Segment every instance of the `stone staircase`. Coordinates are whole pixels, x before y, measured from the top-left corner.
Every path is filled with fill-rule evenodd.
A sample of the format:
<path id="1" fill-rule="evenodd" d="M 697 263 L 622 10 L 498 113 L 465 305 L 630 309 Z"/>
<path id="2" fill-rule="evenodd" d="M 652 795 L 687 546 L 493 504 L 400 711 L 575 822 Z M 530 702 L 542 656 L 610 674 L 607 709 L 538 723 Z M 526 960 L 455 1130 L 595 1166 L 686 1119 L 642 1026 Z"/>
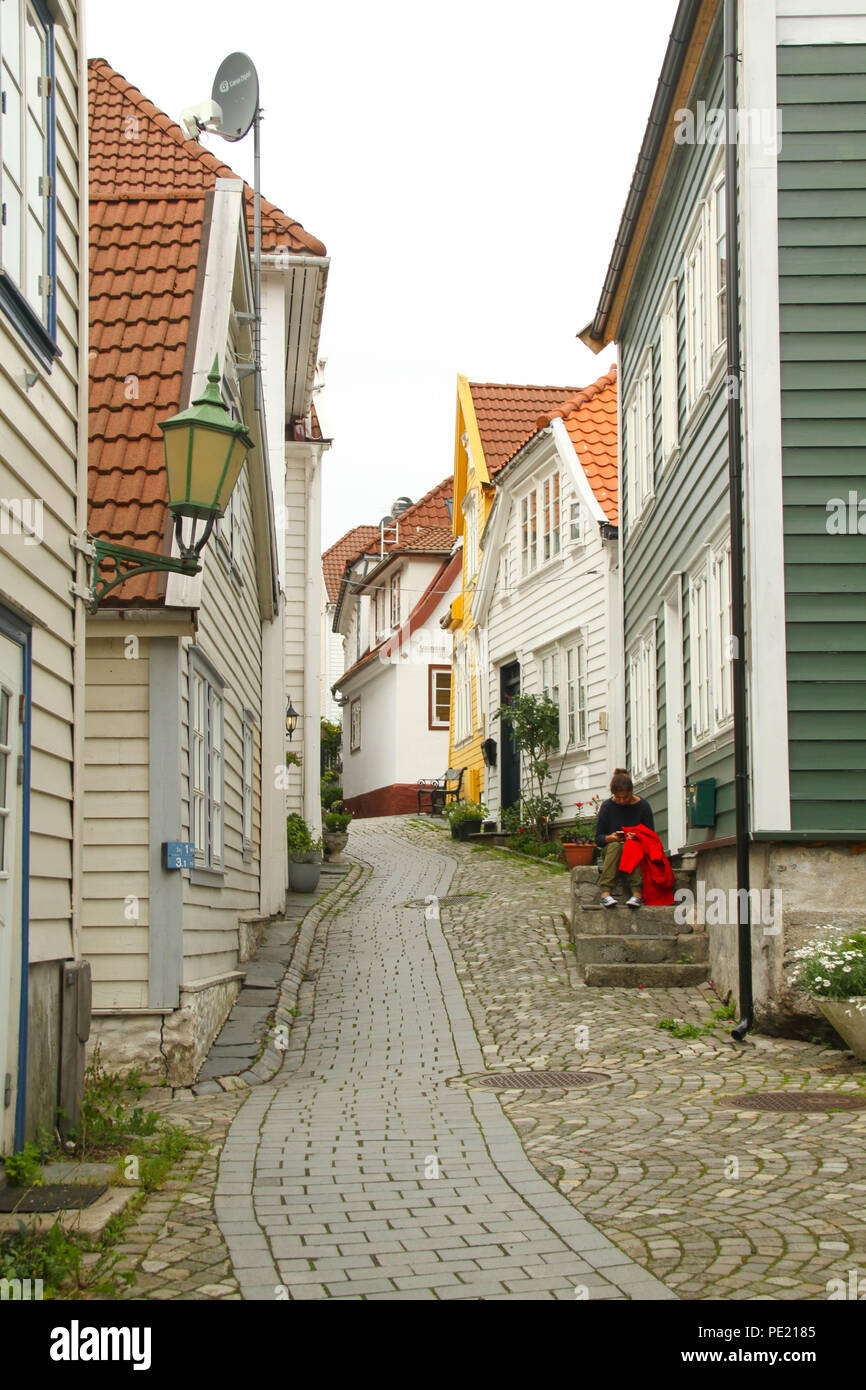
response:
<path id="1" fill-rule="evenodd" d="M 675 915 L 683 917 L 683 908 L 649 907 L 630 909 L 624 905 L 626 896 L 617 886 L 614 895 L 623 900 L 616 908 L 604 909 L 599 905 L 598 866 L 573 868 L 571 875 L 571 932 L 578 964 L 583 972 L 585 983 L 590 986 L 649 987 L 692 986 L 708 980 L 708 937 L 704 931 L 695 931 L 688 922 L 676 922 Z M 695 869 L 688 865 L 677 867 L 675 862 L 675 888 L 695 888 Z"/>

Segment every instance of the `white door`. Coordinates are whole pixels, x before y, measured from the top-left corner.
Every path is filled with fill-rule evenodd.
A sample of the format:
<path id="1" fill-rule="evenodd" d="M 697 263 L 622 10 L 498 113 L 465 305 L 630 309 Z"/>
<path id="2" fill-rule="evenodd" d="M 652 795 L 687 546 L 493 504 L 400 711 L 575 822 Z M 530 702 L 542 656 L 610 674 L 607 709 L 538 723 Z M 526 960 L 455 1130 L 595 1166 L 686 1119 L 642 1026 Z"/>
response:
<path id="1" fill-rule="evenodd" d="M 23 652 L 21 645 L 0 633 L 0 1152 L 10 1152 L 13 1146 L 18 1057 L 17 1052 L 21 967 L 22 921 L 22 823 L 23 791 L 19 778 L 23 748 L 23 731 L 19 713 L 23 688 L 22 678 Z"/>

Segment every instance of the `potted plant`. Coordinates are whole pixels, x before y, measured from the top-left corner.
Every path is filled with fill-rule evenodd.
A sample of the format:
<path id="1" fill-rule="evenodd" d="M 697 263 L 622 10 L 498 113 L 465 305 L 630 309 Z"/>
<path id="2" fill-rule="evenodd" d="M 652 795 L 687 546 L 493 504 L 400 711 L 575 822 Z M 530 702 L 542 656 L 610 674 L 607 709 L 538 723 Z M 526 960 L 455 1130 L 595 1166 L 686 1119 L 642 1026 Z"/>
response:
<path id="1" fill-rule="evenodd" d="M 827 1020 L 859 1059 L 866 1060 L 866 931 L 862 930 L 844 936 L 832 925 L 821 929 L 822 935 L 793 953 L 797 963 L 790 978 L 791 982 L 808 991 Z"/>
<path id="2" fill-rule="evenodd" d="M 348 829 L 353 816 L 350 811 L 333 809 L 324 813 L 323 818 L 323 839 L 325 855 L 329 863 L 336 864 L 344 863 L 342 852 L 345 848 L 348 837 Z"/>
<path id="3" fill-rule="evenodd" d="M 292 892 L 305 893 L 312 893 L 318 885 L 321 871 L 322 843 L 320 838 L 314 839 L 309 826 L 298 813 L 292 813 L 287 816 L 287 846 L 289 861 L 289 887 Z"/>
<path id="4" fill-rule="evenodd" d="M 458 802 L 445 805 L 444 814 L 450 822 L 452 839 L 464 841 L 468 835 L 479 833 L 483 822 L 489 815 L 488 809 L 482 803 L 468 802 Z"/>
<path id="5" fill-rule="evenodd" d="M 575 803 L 578 813 L 578 817 L 573 828 L 564 834 L 561 842 L 569 868 L 592 863 L 595 852 L 595 839 L 598 808 L 600 804 L 600 797 L 596 794 L 589 804 L 591 812 L 587 817 L 581 814 L 583 808 L 587 803 L 580 801 Z"/>

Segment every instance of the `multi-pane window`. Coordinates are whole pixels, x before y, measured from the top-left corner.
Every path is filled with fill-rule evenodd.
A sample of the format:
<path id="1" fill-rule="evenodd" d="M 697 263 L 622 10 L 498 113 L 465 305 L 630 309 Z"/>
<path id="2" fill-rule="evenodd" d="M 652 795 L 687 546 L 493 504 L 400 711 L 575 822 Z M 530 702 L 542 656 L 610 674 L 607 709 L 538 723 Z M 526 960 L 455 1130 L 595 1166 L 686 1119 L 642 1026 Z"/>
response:
<path id="1" fill-rule="evenodd" d="M 52 154 L 54 121 L 53 40 L 50 17 L 42 0 L 2 0 L 0 7 L 0 67 L 2 143 L 0 257 L 5 278 L 15 287 L 42 328 L 53 336 L 55 319 L 54 252 L 54 198 Z"/>
<path id="2" fill-rule="evenodd" d="M 560 511 L 560 475 L 556 473 L 542 483 L 543 525 L 543 558 L 547 560 L 555 557 L 560 552 L 561 542 Z"/>
<path id="3" fill-rule="evenodd" d="M 242 778 L 243 794 L 243 841 L 244 849 L 251 849 L 253 844 L 254 800 L 255 737 L 253 717 L 250 711 L 244 709 L 243 720 L 243 774 Z"/>
<path id="4" fill-rule="evenodd" d="M 4 689 L 0 689 L 0 874 L 5 874 L 7 870 L 7 825 L 10 819 L 12 793 L 9 774 L 12 749 L 9 734 L 10 702 L 10 693 Z"/>
<path id="5" fill-rule="evenodd" d="M 658 768 L 656 645 L 655 624 L 636 642 L 629 652 L 628 661 L 631 769 L 634 779 L 644 779 Z"/>
<path id="6" fill-rule="evenodd" d="M 224 706 L 221 692 L 191 657 L 190 681 L 190 828 L 195 847 L 196 864 L 200 867 L 221 869 L 223 860 Z"/>
<path id="7" fill-rule="evenodd" d="M 510 545 L 504 544 L 500 552 L 499 581 L 501 596 L 508 596 L 510 583 Z"/>
<path id="8" fill-rule="evenodd" d="M 561 550 L 561 482 L 559 473 L 554 473 L 542 481 L 520 500 L 521 574 L 525 576 L 535 570 L 538 565 L 557 557 Z"/>
<path id="9" fill-rule="evenodd" d="M 585 536 L 584 513 L 583 504 L 579 501 L 571 501 L 569 512 L 569 536 L 572 543 L 578 544 L 583 543 Z"/>
<path id="10" fill-rule="evenodd" d="M 559 666 L 559 654 L 557 650 L 542 659 L 542 693 L 547 697 L 560 709 Z"/>
<path id="11" fill-rule="evenodd" d="M 692 738 L 695 743 L 712 736 L 731 722 L 733 706 L 733 651 L 731 597 L 730 544 L 726 541 L 712 550 L 708 550 L 704 561 L 692 574 L 689 585 L 689 606 L 691 713 Z"/>
<path id="12" fill-rule="evenodd" d="M 472 732 L 471 699 L 471 674 L 468 643 L 463 641 L 456 646 L 454 654 L 454 741 L 460 742 L 470 737 Z"/>
<path id="13" fill-rule="evenodd" d="M 586 647 L 582 641 L 567 648 L 565 653 L 566 675 L 566 724 L 567 744 L 580 747 L 587 743 L 587 694 L 586 671 Z"/>
<path id="14" fill-rule="evenodd" d="M 392 628 L 399 626 L 401 619 L 400 592 L 400 576 L 399 573 L 393 576 L 390 582 L 390 623 Z"/>
<path id="15" fill-rule="evenodd" d="M 727 282 L 725 221 L 725 189 L 723 173 L 714 178 L 709 192 L 698 208 L 691 235 L 686 245 L 684 261 L 686 375 L 687 409 L 692 407 L 706 385 L 715 355 L 726 340 L 726 304 Z"/>
<path id="16" fill-rule="evenodd" d="M 428 721 L 430 729 L 448 729 L 450 716 L 452 672 L 450 667 L 438 666 L 429 666 L 429 714 Z"/>
<path id="17" fill-rule="evenodd" d="M 350 752 L 360 751 L 361 747 L 361 699 L 357 698 L 351 701 L 350 710 Z"/>
<path id="18" fill-rule="evenodd" d="M 667 462 L 679 442 L 679 408 L 677 282 L 673 281 L 662 311 L 661 322 L 661 399 L 662 421 L 662 463 Z"/>
<path id="19" fill-rule="evenodd" d="M 652 496 L 654 486 L 653 435 L 653 362 L 651 348 L 644 357 L 638 377 L 632 389 L 626 412 L 626 435 L 629 514 L 630 524 L 634 523 Z"/>

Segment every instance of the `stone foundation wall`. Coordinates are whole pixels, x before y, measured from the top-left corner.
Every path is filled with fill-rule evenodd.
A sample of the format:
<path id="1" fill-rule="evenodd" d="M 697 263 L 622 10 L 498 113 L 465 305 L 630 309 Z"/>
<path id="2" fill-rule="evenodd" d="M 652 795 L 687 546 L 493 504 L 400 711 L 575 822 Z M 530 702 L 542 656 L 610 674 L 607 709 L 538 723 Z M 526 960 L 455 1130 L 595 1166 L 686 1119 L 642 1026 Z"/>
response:
<path id="1" fill-rule="evenodd" d="M 151 1013 L 114 1011 L 94 1014 L 88 1052 L 88 1063 L 98 1042 L 103 1064 L 107 1070 L 124 1073 L 136 1067 L 151 1084 L 166 1084 L 178 1087 L 192 1085 L 241 988 L 242 977 L 238 974 L 199 988 L 181 989 L 179 1009 L 167 1012 L 155 1011 Z"/>
<path id="2" fill-rule="evenodd" d="M 794 952 L 815 934 L 817 927 L 832 924 L 845 931 L 866 927 L 866 845 L 828 844 L 810 845 L 770 842 L 750 847 L 750 886 L 762 893 L 761 904 L 753 897 L 752 960 L 756 1023 L 764 1032 L 809 1036 L 823 1028 L 822 1017 L 807 995 L 788 984 Z M 739 983 L 736 912 L 727 911 L 724 921 L 713 921 L 713 909 L 708 904 L 706 930 L 710 940 L 711 979 L 722 997 L 730 990 L 737 1000 Z M 733 846 L 698 853 L 696 881 L 708 897 L 712 890 L 721 890 L 732 908 L 731 890 L 736 888 L 736 852 Z"/>

